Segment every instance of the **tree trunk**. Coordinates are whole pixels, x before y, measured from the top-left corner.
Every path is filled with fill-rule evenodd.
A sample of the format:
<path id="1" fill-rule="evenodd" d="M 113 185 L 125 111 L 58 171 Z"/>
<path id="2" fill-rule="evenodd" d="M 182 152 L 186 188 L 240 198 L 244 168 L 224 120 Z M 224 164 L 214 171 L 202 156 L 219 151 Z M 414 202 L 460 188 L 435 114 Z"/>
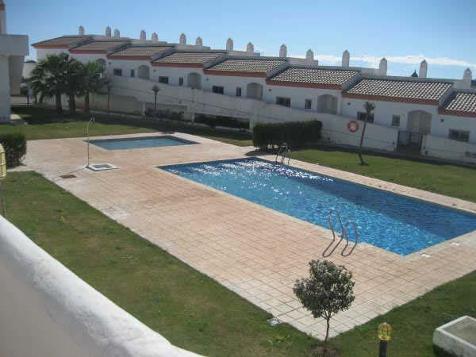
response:
<path id="1" fill-rule="evenodd" d="M 91 112 L 90 111 L 90 93 L 88 92 L 86 92 L 84 100 L 84 111 L 87 113 Z"/>
<path id="2" fill-rule="evenodd" d="M 329 334 L 330 321 L 330 317 L 327 317 L 326 320 L 326 334 L 325 336 L 324 345 L 327 345 L 327 342 Z"/>
<path id="3" fill-rule="evenodd" d="M 69 110 L 71 114 L 74 114 L 76 111 L 76 105 L 75 98 L 74 94 L 70 94 L 69 96 L 69 100 L 68 102 L 69 106 Z"/>
<path id="4" fill-rule="evenodd" d="M 56 92 L 55 95 L 55 100 L 56 112 L 58 113 L 62 113 L 61 92 Z"/>
<path id="5" fill-rule="evenodd" d="M 367 114 L 364 121 L 363 129 L 362 127 L 362 132 L 360 140 L 358 155 L 360 160 L 360 165 L 366 165 L 366 163 L 363 158 L 362 155 L 362 150 L 364 139 L 367 123 Z"/>
<path id="6" fill-rule="evenodd" d="M 157 94 L 155 94 L 154 101 L 154 111 L 156 114 L 157 110 Z"/>

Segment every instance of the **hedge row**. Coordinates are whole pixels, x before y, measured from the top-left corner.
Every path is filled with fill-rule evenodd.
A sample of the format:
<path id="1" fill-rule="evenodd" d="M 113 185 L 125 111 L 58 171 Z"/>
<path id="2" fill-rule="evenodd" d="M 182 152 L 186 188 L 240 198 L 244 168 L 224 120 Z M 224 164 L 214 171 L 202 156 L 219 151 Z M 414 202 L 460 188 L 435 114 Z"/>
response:
<path id="1" fill-rule="evenodd" d="M 182 121 L 184 120 L 183 115 L 184 117 L 184 112 L 180 112 L 172 111 L 167 109 L 154 111 L 154 110 L 149 108 L 145 110 L 145 116 L 151 118 L 156 118 L 161 119 L 163 118 L 173 120 Z"/>
<path id="2" fill-rule="evenodd" d="M 194 122 L 199 123 L 205 124 L 213 128 L 218 126 L 241 129 L 249 129 L 249 121 L 236 119 L 237 118 L 222 116 L 210 116 L 202 114 L 196 114 Z"/>
<path id="3" fill-rule="evenodd" d="M 301 147 L 307 144 L 317 143 L 321 136 L 322 122 L 315 120 L 317 121 L 295 122 L 288 122 L 272 124 L 257 124 L 253 129 L 253 142 L 254 146 L 264 150 L 274 146 L 278 146 L 285 143 L 292 148 Z"/>
<path id="4" fill-rule="evenodd" d="M 0 143 L 5 150 L 6 156 L 7 168 L 12 168 L 20 165 L 22 160 L 26 153 L 26 139 L 24 134 L 18 133 L 12 133 L 10 134 L 0 134 Z"/>

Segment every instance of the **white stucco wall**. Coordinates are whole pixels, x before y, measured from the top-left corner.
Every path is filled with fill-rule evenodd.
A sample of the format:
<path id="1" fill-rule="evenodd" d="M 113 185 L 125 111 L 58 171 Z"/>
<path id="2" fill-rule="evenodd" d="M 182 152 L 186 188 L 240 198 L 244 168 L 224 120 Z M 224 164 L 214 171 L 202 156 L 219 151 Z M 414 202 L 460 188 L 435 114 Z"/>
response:
<path id="1" fill-rule="evenodd" d="M 365 112 L 364 108 L 364 104 L 368 101 L 375 104 L 374 116 L 375 120 L 374 119 L 375 124 L 387 126 L 391 126 L 392 122 L 392 115 L 400 115 L 400 123 L 399 130 L 407 130 L 407 125 L 408 113 L 414 111 L 419 110 L 429 112 L 432 116 L 432 123 L 438 116 L 438 107 L 435 105 L 428 105 L 408 103 L 384 101 L 370 100 L 350 98 L 343 97 L 341 107 L 342 115 L 349 117 L 357 118 L 357 112 Z"/>
<path id="2" fill-rule="evenodd" d="M 0 215 L 0 356 L 11 357 L 90 357 L 109 356 L 120 357 L 197 356 L 171 345 L 168 341 L 113 303 L 79 278 L 40 248 Z"/>
<path id="3" fill-rule="evenodd" d="M 43 60 L 44 59 L 49 55 L 57 55 L 63 53 L 69 53 L 67 49 L 61 49 L 43 48 L 38 48 L 36 49 L 37 57 L 37 61 Z"/>
<path id="4" fill-rule="evenodd" d="M 265 91 L 265 101 L 272 104 L 276 103 L 276 97 L 286 97 L 291 99 L 291 108 L 304 109 L 305 107 L 305 100 L 308 99 L 312 100 L 312 111 L 318 111 L 318 97 L 322 95 L 331 95 L 337 98 L 337 114 L 340 114 L 341 100 L 341 92 L 340 90 L 294 87 L 289 87 L 272 85 L 268 85 Z"/>
<path id="5" fill-rule="evenodd" d="M 213 86 L 224 86 L 224 94 L 229 96 L 236 97 L 236 88 L 241 86 L 242 93 L 242 97 L 246 97 L 247 89 L 247 85 L 253 83 L 259 84 L 263 86 L 263 95 L 264 97 L 266 90 L 267 92 L 265 78 L 255 77 L 233 76 L 206 75 L 204 84 L 203 89 L 207 91 L 211 92 Z"/>
<path id="6" fill-rule="evenodd" d="M 424 155 L 445 159 L 469 163 L 476 164 L 476 145 L 474 144 L 448 139 L 447 138 L 427 135 L 423 137 L 421 152 Z"/>
<path id="7" fill-rule="evenodd" d="M 432 122 L 432 130 L 431 134 L 435 136 L 444 138 L 448 138 L 449 132 L 450 129 L 457 130 L 464 130 L 470 132 L 469 139 L 469 143 L 476 144 L 476 118 L 457 116 L 439 115 L 438 119 Z"/>

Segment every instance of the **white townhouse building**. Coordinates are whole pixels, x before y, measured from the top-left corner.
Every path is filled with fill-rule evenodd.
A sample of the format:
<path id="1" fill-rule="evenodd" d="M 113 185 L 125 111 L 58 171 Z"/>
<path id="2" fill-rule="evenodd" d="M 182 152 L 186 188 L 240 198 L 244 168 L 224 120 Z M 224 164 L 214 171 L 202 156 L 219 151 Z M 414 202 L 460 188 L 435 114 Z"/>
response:
<path id="1" fill-rule="evenodd" d="M 6 7 L 4 1 L 0 0 L 0 122 L 9 122 L 11 114 L 11 106 L 10 99 L 11 95 L 15 95 L 19 94 L 23 68 L 24 58 L 28 53 L 28 37 L 24 35 L 17 35 L 7 34 L 6 13 Z"/>
<path id="2" fill-rule="evenodd" d="M 343 145 L 358 145 L 366 101 L 371 102 L 376 106 L 366 134 L 365 147 L 389 151 L 402 150 L 415 150 L 424 155 L 465 162 L 476 163 L 476 88 L 472 86 L 472 72 L 467 68 L 461 80 L 427 78 L 428 63 L 422 61 L 418 75 L 403 77 L 387 75 L 387 61 L 383 57 L 378 68 L 351 67 L 349 51 L 344 51 L 341 66 L 322 66 L 314 58 L 314 53 L 309 49 L 304 59 L 287 57 L 287 46 L 282 45 L 277 57 L 264 57 L 255 52 L 253 44 L 249 43 L 244 51 L 236 51 L 230 38 L 225 49 L 214 50 L 204 45 L 200 36 L 193 45 L 187 44 L 186 36 L 182 34 L 178 43 L 160 42 L 155 32 L 148 41 L 143 30 L 139 40 L 121 37 L 118 29 L 112 34 L 109 26 L 103 36 L 85 34 L 82 26 L 78 34 L 59 37 L 34 44 L 39 61 L 50 54 L 65 52 L 82 62 L 97 61 L 103 64 L 111 80 L 114 95 L 133 98 L 145 107 L 154 101 L 151 89 L 154 84 L 160 87 L 159 103 L 180 106 L 193 120 L 194 114 L 223 115 L 250 120 L 250 125 L 260 122 L 273 122 L 317 119 L 323 122 L 323 141 Z"/>

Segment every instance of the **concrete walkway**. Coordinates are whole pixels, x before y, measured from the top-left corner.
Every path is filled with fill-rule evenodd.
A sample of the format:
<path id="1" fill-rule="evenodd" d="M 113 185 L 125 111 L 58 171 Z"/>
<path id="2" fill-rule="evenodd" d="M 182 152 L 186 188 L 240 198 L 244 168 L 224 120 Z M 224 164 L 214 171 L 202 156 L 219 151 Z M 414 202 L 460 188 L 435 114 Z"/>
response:
<path id="1" fill-rule="evenodd" d="M 158 169 L 159 165 L 195 162 L 244 157 L 252 148 L 235 146 L 176 132 L 176 136 L 195 141 L 201 144 L 134 150 L 108 151 L 91 145 L 92 163 L 110 162 L 120 169 L 96 173 L 83 169 L 86 162 L 86 144 L 82 138 L 34 141 L 28 142 L 27 167 L 38 172 L 112 218 L 253 303 L 299 329 L 322 338 L 326 329 L 324 321 L 315 319 L 301 306 L 291 291 L 295 280 L 308 274 L 308 261 L 320 258 L 332 237 L 328 230 Z M 350 310 L 339 314 L 332 321 L 331 336 L 348 330 L 413 299 L 442 284 L 462 276 L 476 269 L 476 231 L 404 257 L 366 244 L 360 244 L 351 256 L 345 258 L 335 253 L 330 259 L 345 266 L 354 273 L 356 299 Z M 476 204 L 341 171 L 291 160 L 291 165 L 324 174 L 466 210 L 476 212 Z M 60 176 L 73 172 L 74 178 L 64 179 Z"/>

